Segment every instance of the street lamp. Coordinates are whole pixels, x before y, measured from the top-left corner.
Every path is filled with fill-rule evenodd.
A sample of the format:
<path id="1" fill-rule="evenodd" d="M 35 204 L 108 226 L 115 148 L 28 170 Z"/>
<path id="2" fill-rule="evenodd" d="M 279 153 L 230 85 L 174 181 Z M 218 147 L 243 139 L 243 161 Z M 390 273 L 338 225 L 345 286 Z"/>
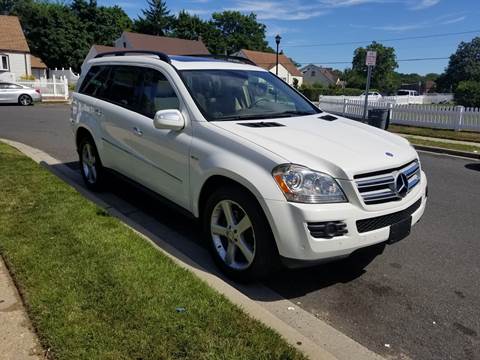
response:
<path id="1" fill-rule="evenodd" d="M 279 50 L 279 46 L 281 39 L 281 37 L 278 33 L 275 37 L 276 47 L 276 74 L 278 77 L 278 60 Z"/>

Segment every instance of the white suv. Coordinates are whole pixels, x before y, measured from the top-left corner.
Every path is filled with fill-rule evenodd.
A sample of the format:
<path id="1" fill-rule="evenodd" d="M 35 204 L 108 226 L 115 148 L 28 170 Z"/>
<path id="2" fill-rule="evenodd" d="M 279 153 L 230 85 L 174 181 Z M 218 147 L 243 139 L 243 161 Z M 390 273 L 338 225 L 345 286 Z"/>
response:
<path id="1" fill-rule="evenodd" d="M 408 235 L 412 225 L 419 221 L 425 209 L 427 181 L 414 148 L 403 138 L 376 128 L 323 112 L 294 89 L 271 73 L 254 65 L 205 57 L 170 56 L 160 53 L 133 54 L 123 51 L 90 60 L 73 97 L 71 120 L 85 182 L 90 189 L 98 190 L 109 185 L 106 170 L 118 172 L 164 197 L 201 220 L 207 241 L 217 264 L 230 276 L 237 279 L 252 279 L 266 276 L 282 262 L 290 266 L 302 266 L 347 256 L 357 249 L 384 242 L 394 242 Z"/>

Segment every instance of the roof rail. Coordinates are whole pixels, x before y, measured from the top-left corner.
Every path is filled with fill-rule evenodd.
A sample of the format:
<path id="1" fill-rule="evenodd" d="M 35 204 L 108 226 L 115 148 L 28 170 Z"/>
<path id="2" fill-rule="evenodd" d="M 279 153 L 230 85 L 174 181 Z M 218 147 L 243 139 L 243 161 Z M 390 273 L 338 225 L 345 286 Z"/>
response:
<path id="1" fill-rule="evenodd" d="M 143 54 L 154 55 L 158 56 L 160 60 L 165 61 L 163 62 L 171 63 L 171 61 L 168 55 L 162 52 L 157 51 L 145 50 L 140 50 L 131 49 L 127 50 L 120 50 L 101 53 L 96 55 L 95 58 L 99 58 L 107 56 L 123 56 L 127 54 Z"/>
<path id="2" fill-rule="evenodd" d="M 243 57 L 237 56 L 222 55 L 206 54 L 187 54 L 182 56 L 200 57 L 217 59 L 221 60 L 247 64 L 255 66 L 259 66 L 258 65 L 249 59 Z"/>

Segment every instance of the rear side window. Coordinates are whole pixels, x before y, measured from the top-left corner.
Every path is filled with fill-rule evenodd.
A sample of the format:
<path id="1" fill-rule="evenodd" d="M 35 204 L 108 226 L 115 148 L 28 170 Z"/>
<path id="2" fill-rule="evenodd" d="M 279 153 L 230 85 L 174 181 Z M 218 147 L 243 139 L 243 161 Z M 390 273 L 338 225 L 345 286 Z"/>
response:
<path id="1" fill-rule="evenodd" d="M 105 89 L 109 73 L 109 68 L 105 66 L 95 66 L 91 67 L 84 80 L 79 90 L 79 93 L 95 97 L 99 97 Z"/>
<path id="2" fill-rule="evenodd" d="M 146 116 L 153 118 L 156 112 L 160 110 L 175 109 L 179 109 L 179 100 L 173 88 L 165 76 L 159 71 L 151 69 L 143 69 L 143 78 L 144 78 L 139 107 L 139 112 Z"/>
<path id="3" fill-rule="evenodd" d="M 107 88 L 101 97 L 106 100 L 121 106 L 134 110 L 136 110 L 137 105 L 140 98 L 141 91 L 142 69 L 131 66 L 113 66 L 111 72 Z"/>

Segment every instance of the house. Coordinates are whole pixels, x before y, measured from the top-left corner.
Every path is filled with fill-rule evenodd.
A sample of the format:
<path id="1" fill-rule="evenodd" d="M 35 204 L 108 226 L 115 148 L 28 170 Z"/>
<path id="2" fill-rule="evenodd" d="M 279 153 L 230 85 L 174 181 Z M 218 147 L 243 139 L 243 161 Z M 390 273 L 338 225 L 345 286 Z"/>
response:
<path id="1" fill-rule="evenodd" d="M 296 86 L 300 86 L 303 82 L 303 78 L 302 74 L 288 57 L 283 54 L 279 54 L 278 59 L 278 76 L 283 80 L 293 86 L 296 81 Z M 243 57 L 252 61 L 259 66 L 273 73 L 276 73 L 276 53 L 270 53 L 243 49 L 233 55 Z"/>
<path id="2" fill-rule="evenodd" d="M 190 40 L 168 37 L 149 35 L 124 31 L 118 40 L 116 40 L 114 45 L 118 48 L 135 49 L 158 51 L 171 55 L 193 55 L 202 54 L 206 55 L 210 54 L 204 43 L 200 40 Z"/>
<path id="3" fill-rule="evenodd" d="M 120 50 L 125 50 L 122 48 L 117 48 L 110 46 L 97 45 L 93 45 L 90 49 L 85 58 L 81 66 L 81 73 L 83 74 L 85 70 L 86 65 L 89 60 L 95 58 L 98 54 L 115 51 Z"/>
<path id="4" fill-rule="evenodd" d="M 310 64 L 300 69 L 303 75 L 304 82 L 307 84 L 313 84 L 318 83 L 323 85 L 321 86 L 327 87 L 333 85 L 338 86 L 342 86 L 342 82 L 336 74 L 334 73 L 332 68 L 326 68 L 318 66 L 313 64 Z"/>
<path id="5" fill-rule="evenodd" d="M 43 78 L 47 78 L 47 67 L 45 63 L 40 58 L 33 55 L 31 55 L 31 74 L 37 79 Z"/>
<path id="6" fill-rule="evenodd" d="M 18 17 L 14 16 L 10 16 L 0 15 L 0 79 L 10 80 L 14 80 L 23 76 L 27 76 L 31 75 L 31 59 L 30 50 L 25 37 Z"/>
<path id="7" fill-rule="evenodd" d="M 136 49 L 141 50 L 159 51 L 171 55 L 206 55 L 210 54 L 204 43 L 200 40 L 188 40 L 176 38 L 148 35 L 124 31 L 120 37 L 115 42 L 114 46 L 93 45 L 90 49 L 82 65 L 82 73 L 83 73 L 86 63 L 100 53 L 128 49 L 132 50 Z"/>
<path id="8" fill-rule="evenodd" d="M 0 80 L 15 81 L 22 77 L 33 76 L 37 77 L 46 75 L 46 66 L 40 58 L 32 56 L 18 17 L 14 16 L 0 15 Z"/>

